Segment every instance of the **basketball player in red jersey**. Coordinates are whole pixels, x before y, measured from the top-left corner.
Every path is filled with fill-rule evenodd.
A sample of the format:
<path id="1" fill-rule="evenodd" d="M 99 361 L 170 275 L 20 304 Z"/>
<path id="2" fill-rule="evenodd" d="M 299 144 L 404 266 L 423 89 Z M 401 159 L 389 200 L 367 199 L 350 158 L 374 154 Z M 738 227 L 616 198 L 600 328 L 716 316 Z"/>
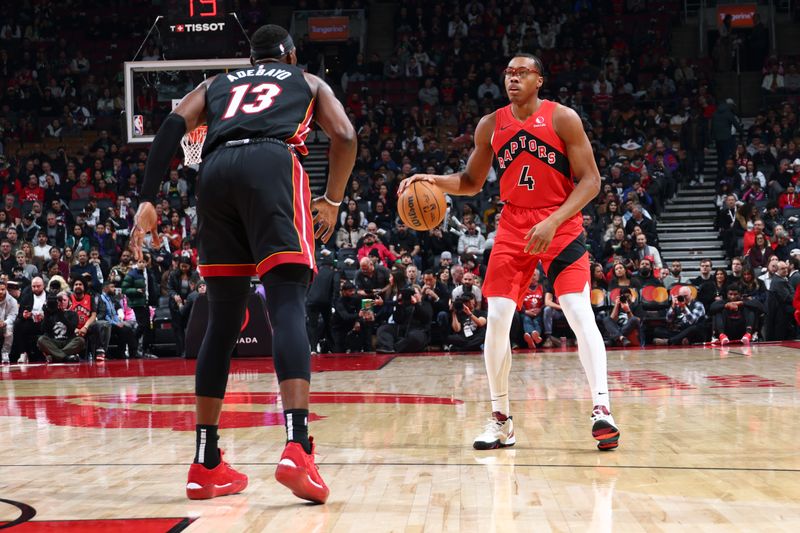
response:
<path id="1" fill-rule="evenodd" d="M 610 413 L 605 347 L 590 304 L 589 262 L 582 238 L 582 210 L 600 191 L 600 176 L 581 120 L 571 108 L 537 97 L 543 82 L 541 61 L 533 55 L 520 54 L 511 59 L 505 71 L 505 87 L 511 104 L 483 117 L 475 130 L 475 147 L 463 172 L 449 175 L 415 175 L 401 182 L 399 194 L 415 181 L 435 183 L 447 194 L 473 196 L 481 190 L 491 166 L 496 161 L 504 207 L 482 290 L 488 301 L 488 322 L 484 352 L 492 403 L 492 417 L 484 432 L 474 440 L 474 449 L 490 449 L 513 446 L 515 439 L 509 405 L 508 386 L 511 363 L 510 328 L 515 309 L 520 307 L 533 272 L 540 262 L 558 297 L 564 313 L 577 338 L 579 356 L 588 379 L 593 399 L 592 433 L 600 450 L 617 448 L 620 433 Z"/>

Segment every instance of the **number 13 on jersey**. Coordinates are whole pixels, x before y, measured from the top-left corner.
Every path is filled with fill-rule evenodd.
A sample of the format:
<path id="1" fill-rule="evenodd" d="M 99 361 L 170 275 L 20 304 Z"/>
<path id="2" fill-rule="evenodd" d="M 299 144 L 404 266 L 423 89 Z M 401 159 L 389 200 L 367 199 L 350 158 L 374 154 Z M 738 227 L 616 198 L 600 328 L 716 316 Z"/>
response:
<path id="1" fill-rule="evenodd" d="M 251 84 L 245 84 L 236 86 L 231 89 L 231 97 L 224 113 L 221 119 L 229 119 L 235 116 L 239 110 L 247 114 L 252 114 L 260 112 L 270 107 L 274 102 L 275 97 L 282 92 L 281 86 L 271 83 L 262 83 L 251 88 Z M 243 105 L 244 98 L 248 93 L 257 95 L 254 101 Z"/>
<path id="2" fill-rule="evenodd" d="M 519 178 L 518 182 L 518 186 L 522 187 L 526 187 L 530 191 L 534 190 L 535 186 L 535 181 L 532 175 L 529 174 L 530 166 L 526 164 L 522 169 Z"/>

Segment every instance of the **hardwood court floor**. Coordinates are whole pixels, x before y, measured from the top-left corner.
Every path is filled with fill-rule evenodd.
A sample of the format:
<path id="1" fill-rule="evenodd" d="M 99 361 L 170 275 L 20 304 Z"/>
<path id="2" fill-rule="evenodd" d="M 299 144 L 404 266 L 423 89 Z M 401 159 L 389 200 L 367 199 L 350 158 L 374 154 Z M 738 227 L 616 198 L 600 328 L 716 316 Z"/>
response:
<path id="1" fill-rule="evenodd" d="M 193 363 L 181 360 L 109 362 L 102 365 L 6 367 L 0 370 L 0 522 L 30 519 L 8 531 L 180 531 L 372 532 L 685 531 L 800 531 L 800 415 L 800 342 L 725 349 L 694 348 L 609 351 L 609 368 L 614 414 L 622 430 L 621 447 L 614 452 L 598 452 L 589 430 L 590 401 L 577 354 L 569 350 L 514 354 L 511 395 L 518 443 L 514 448 L 485 452 L 472 451 L 471 443 L 488 414 L 487 385 L 481 355 L 361 356 L 318 357 L 315 362 L 312 432 L 319 444 L 318 464 L 332 491 L 328 505 L 314 506 L 301 502 L 274 481 L 273 472 L 283 446 L 282 422 L 270 360 L 234 360 L 221 436 L 227 459 L 250 476 L 250 487 L 242 494 L 198 503 L 184 499 L 185 478 L 194 447 L 192 408 Z"/>

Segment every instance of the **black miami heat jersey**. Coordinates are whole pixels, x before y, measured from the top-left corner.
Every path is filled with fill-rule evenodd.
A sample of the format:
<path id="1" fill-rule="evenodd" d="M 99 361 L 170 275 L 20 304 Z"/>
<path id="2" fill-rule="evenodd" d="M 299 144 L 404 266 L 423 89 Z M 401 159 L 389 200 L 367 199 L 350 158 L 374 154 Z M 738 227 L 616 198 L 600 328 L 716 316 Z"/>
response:
<path id="1" fill-rule="evenodd" d="M 299 154 L 304 155 L 308 153 L 305 142 L 313 115 L 314 100 L 312 92 L 304 77 L 302 69 L 288 64 L 271 62 L 252 67 L 220 74 L 213 80 L 206 92 L 206 101 L 208 132 L 202 153 L 203 158 L 225 142 L 250 138 L 268 137 L 281 140 L 294 147 Z"/>
<path id="2" fill-rule="evenodd" d="M 553 124 L 553 113 L 558 104 L 548 100 L 542 100 L 539 109 L 525 120 L 521 121 L 514 117 L 510 105 L 497 110 L 495 127 L 491 143 L 496 159 L 496 166 L 500 183 L 501 199 L 518 207 L 531 208 L 547 208 L 561 205 L 575 188 L 564 141 L 556 134 Z"/>

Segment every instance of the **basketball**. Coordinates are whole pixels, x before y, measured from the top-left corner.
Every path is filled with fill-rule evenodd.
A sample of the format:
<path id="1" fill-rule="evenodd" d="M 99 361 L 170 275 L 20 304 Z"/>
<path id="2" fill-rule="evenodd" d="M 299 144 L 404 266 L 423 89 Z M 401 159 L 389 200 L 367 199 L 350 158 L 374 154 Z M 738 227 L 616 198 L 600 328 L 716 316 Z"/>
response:
<path id="1" fill-rule="evenodd" d="M 405 225 L 417 231 L 427 231 L 440 225 L 444 219 L 446 211 L 446 202 L 444 193 L 436 185 L 422 181 L 416 181 L 409 186 L 398 199 L 398 212 Z"/>

